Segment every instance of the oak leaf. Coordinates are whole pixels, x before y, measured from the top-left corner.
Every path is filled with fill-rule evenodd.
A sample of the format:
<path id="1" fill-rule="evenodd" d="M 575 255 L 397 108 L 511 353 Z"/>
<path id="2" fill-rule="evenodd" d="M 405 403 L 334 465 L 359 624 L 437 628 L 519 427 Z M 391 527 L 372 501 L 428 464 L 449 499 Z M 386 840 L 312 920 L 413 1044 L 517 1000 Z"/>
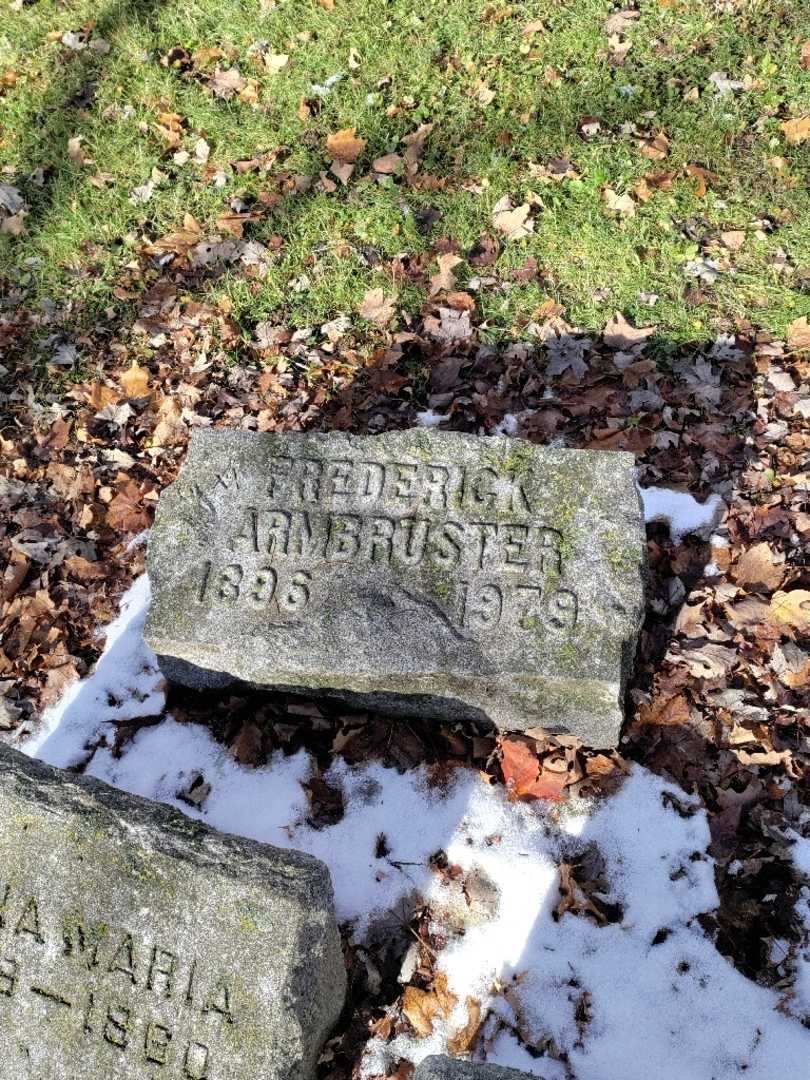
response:
<path id="1" fill-rule="evenodd" d="M 613 318 L 607 323 L 603 332 L 603 340 L 606 345 L 612 348 L 627 349 L 639 344 L 655 333 L 655 327 L 636 328 L 629 323 L 621 312 L 616 312 Z"/>
<path id="2" fill-rule="evenodd" d="M 534 232 L 534 223 L 529 217 L 531 206 L 527 203 L 514 207 L 509 197 L 505 196 L 493 207 L 492 220 L 496 229 L 510 239 L 523 239 Z"/>
<path id="3" fill-rule="evenodd" d="M 456 282 L 455 276 L 452 272 L 454 268 L 463 261 L 457 254 L 448 253 L 437 256 L 437 261 L 439 268 L 439 272 L 430 278 L 430 295 L 433 296 L 443 291 L 450 292 L 455 288 Z"/>

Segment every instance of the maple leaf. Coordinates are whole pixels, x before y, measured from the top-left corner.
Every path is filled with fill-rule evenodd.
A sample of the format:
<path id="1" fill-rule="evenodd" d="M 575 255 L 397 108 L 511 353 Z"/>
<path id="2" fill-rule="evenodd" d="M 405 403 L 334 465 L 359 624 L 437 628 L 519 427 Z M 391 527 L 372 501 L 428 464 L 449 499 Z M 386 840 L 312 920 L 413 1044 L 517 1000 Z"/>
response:
<path id="1" fill-rule="evenodd" d="M 810 137 L 810 115 L 801 116 L 781 123 L 780 127 L 787 141 L 791 145 L 799 145 Z"/>
<path id="2" fill-rule="evenodd" d="M 119 376 L 119 382 L 128 398 L 139 398 L 147 396 L 150 392 L 149 383 L 150 378 L 148 369 L 140 367 L 134 359 L 130 367 Z"/>
<path id="3" fill-rule="evenodd" d="M 117 493 L 107 507 L 106 514 L 107 523 L 111 528 L 126 532 L 138 533 L 149 527 L 151 523 L 151 514 L 144 505 L 142 494 L 137 484 L 133 481 L 128 479 L 125 474 L 119 474 L 119 480 L 120 486 Z"/>
<path id="4" fill-rule="evenodd" d="M 450 292 L 455 288 L 456 280 L 452 272 L 454 267 L 463 261 L 459 256 L 452 253 L 448 253 L 437 256 L 437 261 L 439 268 L 439 272 L 430 278 L 430 295 L 433 296 L 443 291 Z"/>
<path id="5" fill-rule="evenodd" d="M 393 301 L 386 297 L 382 288 L 375 288 L 367 291 L 362 300 L 359 311 L 361 317 L 379 325 L 385 325 L 390 321 L 394 314 L 395 309 Z"/>
<path id="6" fill-rule="evenodd" d="M 457 1004 L 457 997 L 449 992 L 447 985 L 447 975 L 440 971 L 436 976 L 432 990 L 426 991 L 410 985 L 404 991 L 402 1002 L 402 1011 L 416 1032 L 423 1037 L 432 1034 L 435 1020 L 448 1018 Z"/>
<path id="7" fill-rule="evenodd" d="M 602 194 L 602 198 L 608 209 L 619 217 L 628 218 L 634 217 L 636 212 L 636 205 L 630 194 L 618 194 L 615 190 L 610 187 L 604 187 Z"/>
<path id="8" fill-rule="evenodd" d="M 366 147 L 366 140 L 356 135 L 356 131 L 354 127 L 340 130 L 327 136 L 326 147 L 331 157 L 342 163 L 354 163 Z"/>
<path id="9" fill-rule="evenodd" d="M 621 312 L 616 312 L 613 318 L 607 323 L 603 332 L 603 340 L 606 345 L 612 348 L 623 349 L 628 349 L 643 342 L 656 332 L 654 327 L 636 328 L 627 321 Z"/>
<path id="10" fill-rule="evenodd" d="M 527 202 L 515 208 L 509 196 L 505 196 L 497 202 L 492 211 L 492 220 L 495 228 L 509 239 L 522 239 L 532 234 L 534 230 L 534 223 L 529 217 L 531 206 Z"/>
<path id="11" fill-rule="evenodd" d="M 690 720 L 690 707 L 685 695 L 681 694 L 665 697 L 659 694 L 647 705 L 640 707 L 638 714 L 639 723 L 665 726 L 687 724 Z"/>

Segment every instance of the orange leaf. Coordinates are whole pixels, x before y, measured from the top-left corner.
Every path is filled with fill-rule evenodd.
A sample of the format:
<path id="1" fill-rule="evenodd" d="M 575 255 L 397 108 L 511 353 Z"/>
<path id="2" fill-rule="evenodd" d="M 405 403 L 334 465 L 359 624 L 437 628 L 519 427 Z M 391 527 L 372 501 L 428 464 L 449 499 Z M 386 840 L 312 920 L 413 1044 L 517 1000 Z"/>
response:
<path id="1" fill-rule="evenodd" d="M 464 1027 L 448 1040 L 448 1051 L 454 1055 L 469 1053 L 474 1046 L 482 1023 L 481 1005 L 477 1000 L 468 996 L 466 1000 L 468 1019 Z"/>
<path id="2" fill-rule="evenodd" d="M 457 1003 L 457 998 L 447 989 L 447 976 L 441 971 L 435 978 L 433 990 L 425 991 L 413 986 L 407 986 L 403 995 L 402 1010 L 418 1035 L 426 1036 L 432 1033 L 435 1019 L 445 1019 L 451 1014 Z"/>
<path id="3" fill-rule="evenodd" d="M 119 376 L 119 381 L 127 397 L 134 398 L 146 397 L 149 393 L 149 373 L 148 369 L 140 367 L 137 363 L 137 361 L 133 361 L 131 367 Z"/>
<path id="4" fill-rule="evenodd" d="M 327 150 L 331 157 L 342 163 L 354 163 L 366 147 L 366 141 L 356 135 L 356 131 L 354 127 L 344 129 L 329 135 L 326 141 Z"/>
<path id="5" fill-rule="evenodd" d="M 781 123 L 780 127 L 788 143 L 792 145 L 798 145 L 806 140 L 810 137 L 810 114 Z"/>

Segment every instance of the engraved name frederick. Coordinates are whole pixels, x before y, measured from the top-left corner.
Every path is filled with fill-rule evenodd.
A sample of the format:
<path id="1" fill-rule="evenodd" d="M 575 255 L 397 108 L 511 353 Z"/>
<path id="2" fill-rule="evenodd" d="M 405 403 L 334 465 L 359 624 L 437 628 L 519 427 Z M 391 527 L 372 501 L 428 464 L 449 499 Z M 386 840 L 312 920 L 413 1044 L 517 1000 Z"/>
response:
<path id="1" fill-rule="evenodd" d="M 221 546 L 197 570 L 196 601 L 208 605 L 240 605 L 263 611 L 271 622 L 301 617 L 315 603 L 324 571 L 350 565 L 422 572 L 452 623 L 477 634 L 508 625 L 517 630 L 560 632 L 576 627 L 580 603 L 575 585 L 565 579 L 566 535 L 548 516 L 548 500 L 538 499 L 530 471 L 493 465 L 457 466 L 431 461 L 385 461 L 278 456 L 261 475 L 243 476 L 234 468 L 215 474 L 208 492 L 195 485 L 190 495 L 217 520 Z M 227 513 L 218 512 L 213 495 L 226 493 Z"/>

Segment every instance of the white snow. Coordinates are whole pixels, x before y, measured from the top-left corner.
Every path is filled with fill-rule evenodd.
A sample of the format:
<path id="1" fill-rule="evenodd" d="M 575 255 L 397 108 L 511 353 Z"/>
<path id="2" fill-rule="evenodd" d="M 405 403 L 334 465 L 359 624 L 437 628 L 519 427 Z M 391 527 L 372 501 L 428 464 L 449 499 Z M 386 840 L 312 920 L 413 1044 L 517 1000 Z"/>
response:
<path id="1" fill-rule="evenodd" d="M 668 521 L 672 538 L 678 540 L 687 534 L 713 527 L 717 522 L 723 510 L 723 500 L 717 495 L 712 495 L 703 503 L 698 502 L 693 495 L 687 492 L 658 487 L 638 488 L 643 502 L 646 522 L 659 521 Z"/>
<path id="2" fill-rule="evenodd" d="M 448 419 L 448 414 L 443 414 L 430 409 L 416 413 L 416 420 L 419 425 L 430 428 L 437 426 Z"/>
<path id="3" fill-rule="evenodd" d="M 180 724 L 170 716 L 139 731 L 118 760 L 102 742 L 111 739 L 116 720 L 159 714 L 164 707 L 163 685 L 154 657 L 141 638 L 149 589 L 144 576 L 128 591 L 95 671 L 47 714 L 44 729 L 23 742 L 24 751 L 63 766 L 91 758 L 86 771 L 117 786 L 167 803 L 222 830 L 310 852 L 327 862 L 333 878 L 338 916 L 358 943 L 377 928 L 406 922 L 417 905 L 430 904 L 434 940 L 445 940 L 436 961 L 458 1003 L 428 1038 L 398 1033 L 390 1043 L 371 1036 L 361 1065 L 364 1077 L 391 1071 L 401 1057 L 417 1062 L 428 1053 L 442 1051 L 467 1022 L 467 998 L 479 1000 L 485 1017 L 475 1058 L 521 1068 L 549 1080 L 735 1080 L 803 1080 L 810 1055 L 810 1031 L 777 1010 L 779 995 L 745 979 L 716 951 L 695 918 L 717 906 L 706 816 L 690 797 L 637 765 L 617 794 L 600 802 L 558 806 L 508 802 L 502 787 L 489 785 L 475 770 L 457 769 L 444 788 L 432 786 L 423 767 L 400 774 L 375 762 L 352 768 L 338 757 L 326 777 L 344 793 L 345 814 L 338 823 L 318 830 L 307 824 L 308 804 L 302 787 L 313 767 L 305 750 L 288 757 L 278 752 L 260 768 L 241 767 L 202 725 Z M 580 914 L 552 918 L 559 896 L 559 863 L 570 862 L 592 844 L 604 858 L 608 899 L 621 907 L 620 922 L 599 926 Z M 199 810 L 177 796 L 200 773 L 212 789 Z M 461 880 L 448 880 L 430 868 L 430 857 L 441 850 L 464 871 Z M 810 853 L 796 847 L 797 863 L 810 864 Z M 570 1072 L 555 1055 L 567 1055 Z"/>

